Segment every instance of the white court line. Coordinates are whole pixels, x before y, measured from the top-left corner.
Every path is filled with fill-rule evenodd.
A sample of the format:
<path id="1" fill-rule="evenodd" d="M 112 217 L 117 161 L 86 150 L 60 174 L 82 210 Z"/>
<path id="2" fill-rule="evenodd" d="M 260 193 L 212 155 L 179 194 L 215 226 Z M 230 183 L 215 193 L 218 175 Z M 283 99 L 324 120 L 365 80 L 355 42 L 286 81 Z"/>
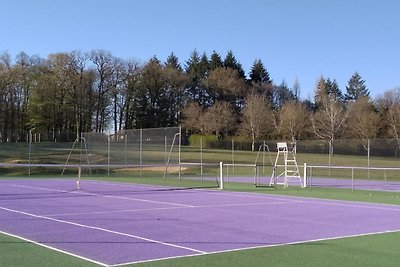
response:
<path id="1" fill-rule="evenodd" d="M 0 231 L 1 234 L 16 238 L 20 239 L 27 242 L 43 247 L 51 250 L 55 251 L 71 256 L 87 261 L 103 266 L 109 266 L 109 265 L 102 263 L 98 261 L 93 260 L 79 255 L 65 251 L 60 249 L 43 244 L 20 236 L 9 233 L 2 231 Z"/>
<path id="2" fill-rule="evenodd" d="M 195 206 L 183 204 L 170 202 L 157 201 L 141 199 L 136 198 L 122 197 L 115 196 L 109 195 L 98 195 L 107 198 L 121 199 L 125 200 L 138 201 L 152 203 L 163 204 L 176 206 L 181 207 L 195 207 Z"/>
<path id="3" fill-rule="evenodd" d="M 238 197 L 239 196 L 245 198 L 253 198 L 264 199 L 277 200 L 290 202 L 297 203 L 309 203 L 325 205 L 340 206 L 345 206 L 353 208 L 359 208 L 378 209 L 387 210 L 400 211 L 400 205 L 392 204 L 379 203 L 369 202 L 364 202 L 347 200 L 325 199 L 321 198 L 305 197 L 298 196 L 276 195 L 271 195 L 267 193 L 263 193 L 243 192 L 217 192 L 209 192 L 212 194 L 218 194 Z"/>
<path id="4" fill-rule="evenodd" d="M 98 227 L 76 223 L 64 220 L 57 219 L 45 216 L 38 215 L 26 212 L 11 209 L 3 207 L 0 207 L 0 209 L 11 212 L 36 218 L 44 219 L 47 220 L 60 223 L 76 226 L 93 230 L 95 230 L 118 235 L 137 239 L 152 243 L 154 243 L 167 246 L 194 252 L 201 254 L 207 254 L 207 252 L 198 250 L 191 248 L 160 241 L 139 236 L 125 233 Z"/>
<path id="5" fill-rule="evenodd" d="M 70 191 L 55 189 L 51 188 L 37 187 L 21 185 L 12 184 L 9 186 L 24 188 L 39 190 L 48 191 L 64 193 L 78 194 L 85 195 L 96 196 L 96 194 L 87 192 L 79 191 Z"/>
<path id="6" fill-rule="evenodd" d="M 201 189 L 196 189 L 196 191 L 200 191 L 204 190 L 205 193 L 231 196 L 247 198 L 267 199 L 274 200 L 287 201 L 287 204 L 294 203 L 310 203 L 322 205 L 341 206 L 349 207 L 354 208 L 365 208 L 370 209 L 385 210 L 400 211 L 400 206 L 398 205 L 377 203 L 359 202 L 348 201 L 344 200 L 324 199 L 309 198 L 305 197 L 289 196 L 281 196 L 271 195 L 265 194 L 261 195 L 257 193 L 239 192 L 227 192 L 213 191 Z M 67 193 L 97 196 L 134 201 L 139 201 L 143 202 L 177 206 L 182 207 L 195 208 L 200 206 L 188 205 L 184 204 L 169 202 L 155 201 L 136 198 L 122 197 L 115 196 L 109 195 L 101 195 L 87 192 L 77 191 L 68 191 L 48 188 L 27 186 L 19 185 L 11 185 L 17 187 L 36 189 Z M 358 204 L 351 204 L 352 202 Z M 106 182 L 100 182 L 103 183 L 108 183 Z M 285 204 L 284 202 L 281 204 Z"/>
<path id="7" fill-rule="evenodd" d="M 301 201 L 293 202 L 294 201 L 287 202 L 283 201 L 281 202 L 263 202 L 247 203 L 227 204 L 205 205 L 194 206 L 184 207 L 171 207 L 159 208 L 137 209 L 129 209 L 121 210 L 107 211 L 89 212 L 69 213 L 51 214 L 41 215 L 44 216 L 54 217 L 59 216 L 64 216 L 85 215 L 108 214 L 118 213 L 139 212 L 169 210 L 171 210 L 189 208 L 199 209 L 204 208 L 213 208 L 226 207 L 249 206 L 264 205 L 262 206 L 269 205 L 277 205 L 286 204 L 301 203 Z"/>
<path id="8" fill-rule="evenodd" d="M 256 193 L 238 192 L 225 192 L 204 190 L 205 193 L 231 196 L 247 198 L 268 199 L 276 201 L 279 200 L 281 204 L 300 203 L 310 203 L 322 205 L 341 206 L 355 208 L 365 208 L 370 209 L 385 210 L 400 211 L 400 206 L 391 204 L 372 203 L 364 202 L 353 202 L 358 204 L 352 204 L 351 205 L 352 201 L 341 200 L 327 199 L 320 199 L 303 197 L 291 196 L 281 196 L 269 195 L 265 194 L 261 195 Z M 188 205 L 177 203 L 148 200 L 137 198 L 121 197 L 109 195 L 101 195 L 87 192 L 77 191 L 69 191 L 54 189 L 39 187 L 26 186 L 20 185 L 11 185 L 17 187 L 36 189 L 66 193 L 99 196 L 107 198 L 111 198 L 152 203 L 168 205 L 172 205 L 180 207 L 196 208 L 201 206 Z M 195 189 L 198 191 L 203 191 L 203 189 Z M 103 183 L 108 183 L 106 182 L 100 182 Z"/>
<path id="9" fill-rule="evenodd" d="M 69 213 L 51 214 L 41 215 L 44 216 L 52 217 L 61 216 L 66 216 L 85 215 L 90 215 L 105 214 L 124 213 L 133 212 L 152 211 L 168 210 L 181 209 L 186 208 L 184 207 L 165 207 L 163 208 L 159 208 L 139 209 L 135 209 L 115 210 L 106 211 L 90 212 L 83 212 Z"/>
<path id="10" fill-rule="evenodd" d="M 323 205 L 340 206 L 354 208 L 374 209 L 379 210 L 399 211 L 400 213 L 400 206 L 398 205 L 385 204 L 377 203 L 359 202 L 355 202 L 360 204 L 359 205 L 353 204 L 349 204 L 352 202 L 350 201 L 349 201 L 332 200 L 332 202 L 326 201 L 319 201 L 311 200 L 306 202 L 307 203 L 319 204 Z M 333 203 L 334 201 L 339 202 L 348 202 L 346 203 Z"/>
<path id="11" fill-rule="evenodd" d="M 266 248 L 279 247 L 293 245 L 298 245 L 325 241 L 342 239 L 347 238 L 359 237 L 376 235 L 380 234 L 395 233 L 400 232 L 400 228 L 395 230 L 390 230 L 375 232 L 359 234 L 350 235 L 333 237 L 316 239 L 308 240 L 304 240 L 284 243 L 268 245 L 265 245 L 249 247 L 234 249 L 209 252 L 208 251 L 207 255 L 211 255 L 215 254 L 232 252 L 243 251 L 254 249 Z M 111 267 L 118 267 L 127 265 L 143 263 L 147 263 L 165 260 L 174 259 L 202 256 L 197 254 L 193 254 L 191 255 L 187 255 L 172 257 L 159 258 L 155 259 L 141 261 L 137 261 L 122 263 L 109 266 Z"/>

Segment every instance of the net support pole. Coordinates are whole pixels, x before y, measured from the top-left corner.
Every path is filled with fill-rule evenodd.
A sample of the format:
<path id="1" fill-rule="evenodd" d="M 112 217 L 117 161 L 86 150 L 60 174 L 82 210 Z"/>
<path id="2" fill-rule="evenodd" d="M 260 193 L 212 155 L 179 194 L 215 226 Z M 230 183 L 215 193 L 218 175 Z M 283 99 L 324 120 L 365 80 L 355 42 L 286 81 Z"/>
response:
<path id="1" fill-rule="evenodd" d="M 75 189 L 80 190 L 80 183 L 81 173 L 81 169 L 82 169 L 80 165 L 78 168 L 78 172 L 77 183 L 76 181 L 77 185 L 77 188 Z"/>
<path id="2" fill-rule="evenodd" d="M 220 162 L 219 166 L 220 172 L 219 171 L 220 184 L 219 189 L 222 190 L 224 189 L 223 180 L 223 162 Z"/>
<path id="3" fill-rule="evenodd" d="M 308 164 L 304 163 L 304 172 L 303 187 L 306 188 L 307 186 L 307 165 Z"/>

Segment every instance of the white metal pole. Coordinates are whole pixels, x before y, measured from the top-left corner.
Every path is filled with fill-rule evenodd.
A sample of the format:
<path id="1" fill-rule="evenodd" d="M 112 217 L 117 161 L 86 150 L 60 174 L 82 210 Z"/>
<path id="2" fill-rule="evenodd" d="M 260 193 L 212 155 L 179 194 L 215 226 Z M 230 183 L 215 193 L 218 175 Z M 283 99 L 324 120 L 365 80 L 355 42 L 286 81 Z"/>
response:
<path id="1" fill-rule="evenodd" d="M 110 139 L 111 137 L 109 132 L 108 134 L 108 148 L 107 146 L 108 154 L 108 175 L 110 175 L 110 159 L 111 161 L 110 157 L 111 153 L 110 152 Z"/>
<path id="2" fill-rule="evenodd" d="M 367 142 L 367 152 L 368 156 L 367 154 L 368 158 L 368 178 L 370 178 L 370 169 L 369 171 L 370 165 L 370 139 L 368 139 Z"/>
<path id="3" fill-rule="evenodd" d="M 203 137 L 201 137 L 200 140 L 200 159 L 201 167 L 200 165 L 201 176 L 201 180 L 203 183 Z"/>
<path id="4" fill-rule="evenodd" d="M 220 167 L 219 165 L 220 169 L 220 185 L 219 189 L 222 190 L 224 189 L 223 180 L 223 162 L 220 162 Z"/>
<path id="5" fill-rule="evenodd" d="M 139 151 L 140 171 L 140 178 L 142 178 L 142 162 L 143 158 L 142 160 L 143 146 L 142 141 L 143 129 L 140 129 L 140 133 L 139 148 L 140 151 Z"/>
<path id="6" fill-rule="evenodd" d="M 76 184 L 77 182 L 77 190 L 80 190 L 80 185 L 81 171 L 81 166 L 79 166 L 78 169 L 78 178 Z"/>
<path id="7" fill-rule="evenodd" d="M 307 165 L 308 164 L 304 163 L 304 177 L 303 184 L 304 182 L 303 187 L 306 188 L 307 186 Z"/>
<path id="8" fill-rule="evenodd" d="M 179 132 L 178 147 L 179 145 L 178 153 L 179 169 L 179 181 L 181 181 L 182 170 L 181 165 L 181 153 L 182 137 L 182 128 L 183 127 L 179 126 Z"/>

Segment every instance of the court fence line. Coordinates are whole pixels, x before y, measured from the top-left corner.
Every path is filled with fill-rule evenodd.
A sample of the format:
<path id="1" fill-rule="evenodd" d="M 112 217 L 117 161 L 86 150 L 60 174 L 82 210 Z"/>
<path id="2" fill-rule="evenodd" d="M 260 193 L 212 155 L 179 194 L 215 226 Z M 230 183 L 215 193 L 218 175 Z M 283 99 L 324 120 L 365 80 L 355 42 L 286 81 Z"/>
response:
<path id="1" fill-rule="evenodd" d="M 326 165 L 307 165 L 305 162 L 304 167 L 304 179 L 306 183 L 307 187 L 312 188 L 313 186 L 313 170 L 328 170 L 329 172 L 328 178 L 331 176 L 331 170 L 343 170 L 350 171 L 351 175 L 349 178 L 351 179 L 351 189 L 353 193 L 356 188 L 355 182 L 358 180 L 372 181 L 383 181 L 378 179 L 370 179 L 370 171 L 377 171 L 382 173 L 384 182 L 388 182 L 388 172 L 392 171 L 400 173 L 400 167 L 374 167 L 352 166 L 340 166 L 336 165 L 332 166 Z M 362 171 L 368 173 L 368 179 L 362 179 L 360 178 L 356 179 L 355 175 L 355 171 Z M 337 178 L 345 178 L 343 177 L 334 177 Z"/>

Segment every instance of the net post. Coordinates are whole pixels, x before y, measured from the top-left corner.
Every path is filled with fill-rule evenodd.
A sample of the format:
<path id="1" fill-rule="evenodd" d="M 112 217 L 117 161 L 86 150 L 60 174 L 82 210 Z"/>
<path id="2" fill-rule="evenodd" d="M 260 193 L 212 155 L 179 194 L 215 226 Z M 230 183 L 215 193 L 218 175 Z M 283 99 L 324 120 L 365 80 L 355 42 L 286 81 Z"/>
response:
<path id="1" fill-rule="evenodd" d="M 219 165 L 220 172 L 219 173 L 220 183 L 219 190 L 223 190 L 224 189 L 223 180 L 223 162 L 220 162 Z"/>
<path id="2" fill-rule="evenodd" d="M 303 188 L 306 188 L 307 186 L 307 163 L 304 163 L 304 175 L 303 184 Z"/>
<path id="3" fill-rule="evenodd" d="M 80 190 L 80 185 L 81 171 L 81 166 L 79 166 L 78 169 L 78 175 L 76 183 L 77 184 L 77 188 L 75 189 Z"/>

